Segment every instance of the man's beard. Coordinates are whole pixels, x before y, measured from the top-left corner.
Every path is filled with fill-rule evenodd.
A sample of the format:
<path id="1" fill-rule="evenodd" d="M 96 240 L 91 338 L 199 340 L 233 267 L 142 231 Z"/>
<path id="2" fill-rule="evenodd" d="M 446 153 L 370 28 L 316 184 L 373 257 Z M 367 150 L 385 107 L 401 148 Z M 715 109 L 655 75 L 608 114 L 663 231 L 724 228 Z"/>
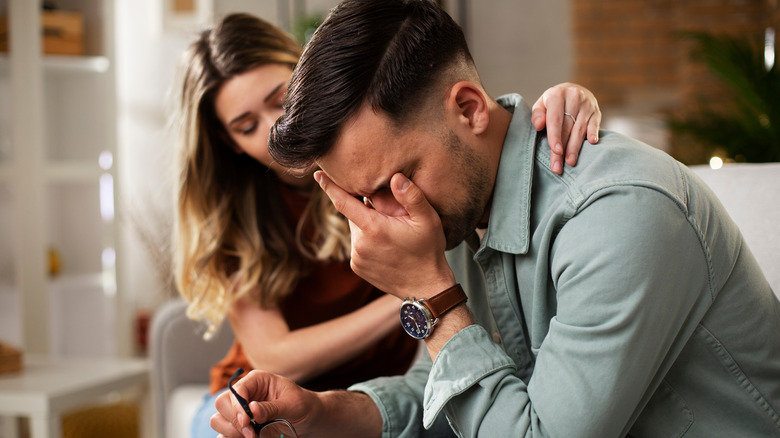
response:
<path id="1" fill-rule="evenodd" d="M 453 156 L 453 164 L 452 175 L 456 175 L 466 182 L 466 198 L 462 203 L 435 209 L 439 212 L 446 239 L 446 250 L 452 249 L 458 245 L 475 230 L 484 215 L 491 192 L 491 177 L 487 160 L 461 141 L 451 130 L 447 139 L 447 145 Z"/>

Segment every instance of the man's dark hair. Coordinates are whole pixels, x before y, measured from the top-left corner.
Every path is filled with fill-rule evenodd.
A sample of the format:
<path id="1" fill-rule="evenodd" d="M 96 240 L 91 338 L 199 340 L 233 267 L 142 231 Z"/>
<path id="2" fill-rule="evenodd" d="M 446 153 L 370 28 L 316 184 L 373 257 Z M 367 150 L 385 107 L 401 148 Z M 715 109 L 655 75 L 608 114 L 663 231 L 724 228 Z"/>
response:
<path id="1" fill-rule="evenodd" d="M 306 167 L 329 152 L 345 123 L 367 102 L 375 112 L 384 112 L 396 126 L 402 126 L 412 118 L 431 92 L 435 92 L 440 73 L 457 61 L 473 63 L 462 31 L 449 15 L 430 0 L 348 0 L 335 7 L 307 45 L 294 72 L 285 103 L 285 113 L 271 129 L 269 144 L 271 156 L 282 165 L 298 168 Z"/>

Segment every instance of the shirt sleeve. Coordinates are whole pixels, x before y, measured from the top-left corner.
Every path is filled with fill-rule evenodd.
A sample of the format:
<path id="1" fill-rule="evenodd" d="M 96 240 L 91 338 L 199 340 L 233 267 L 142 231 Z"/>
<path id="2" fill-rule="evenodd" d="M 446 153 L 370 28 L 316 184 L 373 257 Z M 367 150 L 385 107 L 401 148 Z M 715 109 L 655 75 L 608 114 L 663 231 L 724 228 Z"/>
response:
<path id="1" fill-rule="evenodd" d="M 688 218 L 683 204 L 654 189 L 631 186 L 614 186 L 571 207 L 570 217 L 559 230 L 543 231 L 558 235 L 547 239 L 549 246 L 538 249 L 536 279 L 517 278 L 519 286 L 533 289 L 527 295 L 556 307 L 555 315 L 549 322 L 549 330 L 538 348 L 533 374 L 526 386 L 505 355 L 482 328 L 474 325 L 458 333 L 443 347 L 431 369 L 425 393 L 425 420 L 428 425 L 442 408 L 459 437 L 545 437 L 622 437 L 626 434 L 686 342 L 711 300 L 709 265 L 695 226 Z M 535 245 L 545 245 L 535 236 Z"/>
<path id="2" fill-rule="evenodd" d="M 404 376 L 383 377 L 352 385 L 348 390 L 366 393 L 374 402 L 379 409 L 383 419 L 382 438 L 437 438 L 454 437 L 453 432 L 444 416 L 431 424 L 427 425 L 427 430 L 423 425 L 423 410 L 422 405 L 423 393 L 431 367 L 431 361 L 427 353 L 423 354 Z"/>

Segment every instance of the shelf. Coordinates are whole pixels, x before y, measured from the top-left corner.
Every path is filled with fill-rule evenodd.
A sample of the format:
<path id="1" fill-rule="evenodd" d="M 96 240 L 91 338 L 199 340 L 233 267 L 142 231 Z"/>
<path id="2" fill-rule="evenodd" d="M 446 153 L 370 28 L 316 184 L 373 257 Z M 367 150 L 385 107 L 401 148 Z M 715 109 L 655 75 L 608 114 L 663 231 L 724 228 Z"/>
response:
<path id="1" fill-rule="evenodd" d="M 63 161 L 65 162 L 50 163 L 46 165 L 46 180 L 52 182 L 97 182 L 101 175 L 109 172 L 103 169 L 96 163 L 90 163 L 75 161 Z"/>
<path id="2" fill-rule="evenodd" d="M 51 182 L 96 182 L 103 174 L 112 172 L 103 169 L 96 163 L 81 162 L 76 160 L 71 160 L 52 163 L 51 162 L 45 166 L 45 180 Z M 0 162 L 0 183 L 8 182 L 12 181 L 15 174 L 14 166 L 9 162 Z"/>
<path id="3" fill-rule="evenodd" d="M 59 55 L 45 55 L 43 59 L 44 69 L 48 71 L 57 72 L 73 72 L 96 73 L 104 73 L 108 71 L 110 64 L 108 58 L 101 56 L 88 56 L 82 57 Z"/>
<path id="4" fill-rule="evenodd" d="M 116 290 L 116 284 L 111 273 L 107 272 L 101 273 L 64 274 L 49 279 L 48 284 L 50 293 L 59 295 L 68 294 L 94 295 L 98 294 L 105 297 L 114 297 Z"/>
<path id="5" fill-rule="evenodd" d="M 0 53 L 0 95 L 12 97 L 0 102 L 0 243 L 0 282 L 14 284 L 19 303 L 18 324 L 26 352 L 48 354 L 92 352 L 112 353 L 121 333 L 122 351 L 130 351 L 130 325 L 128 316 L 115 312 L 121 307 L 116 282 L 116 253 L 121 253 L 119 218 L 114 217 L 114 199 L 117 170 L 113 164 L 117 143 L 117 73 L 113 55 L 115 51 L 115 0 L 65 0 L 56 3 L 67 10 L 82 11 L 84 19 L 84 56 L 44 54 L 40 40 L 40 0 L 10 0 L 9 19 L 14 22 L 7 35 L 14 43 L 12 52 Z M 48 275 L 50 264 L 47 248 L 55 248 L 62 262 L 60 274 L 53 278 Z M 0 0 L 0 10 L 9 1 Z"/>
<path id="6" fill-rule="evenodd" d="M 108 71 L 110 66 L 110 62 L 108 58 L 103 56 L 79 56 L 57 55 L 43 55 L 42 59 L 43 63 L 44 71 L 55 73 L 104 73 Z M 10 69 L 10 62 L 8 54 L 0 54 L 0 72 L 5 73 Z"/>
<path id="7" fill-rule="evenodd" d="M 92 289 L 101 289 L 103 285 L 103 277 L 101 273 L 84 273 L 82 274 L 67 274 L 59 275 L 49 279 L 49 284 L 50 288 L 63 293 L 75 290 Z"/>

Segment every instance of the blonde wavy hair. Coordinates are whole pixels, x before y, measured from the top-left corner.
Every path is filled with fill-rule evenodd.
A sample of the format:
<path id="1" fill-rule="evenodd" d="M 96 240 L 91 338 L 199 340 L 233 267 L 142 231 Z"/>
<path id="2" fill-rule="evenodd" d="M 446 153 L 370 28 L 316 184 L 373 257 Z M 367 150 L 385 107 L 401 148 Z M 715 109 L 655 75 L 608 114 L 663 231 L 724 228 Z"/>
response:
<path id="1" fill-rule="evenodd" d="M 177 206 L 175 226 L 174 263 L 176 285 L 180 293 L 189 303 L 187 314 L 192 319 L 204 321 L 207 325 L 205 337 L 210 337 L 221 324 L 234 301 L 247 295 L 262 308 L 273 307 L 291 292 L 314 260 L 345 260 L 350 252 L 347 221 L 337 212 L 321 189 L 315 183 L 311 198 L 297 226 L 291 226 L 279 191 L 280 182 L 274 172 L 246 154 L 237 154 L 231 147 L 233 141 L 215 114 L 214 99 L 222 84 L 236 75 L 265 64 L 280 64 L 295 67 L 302 49 L 289 35 L 268 22 L 247 14 L 231 14 L 222 19 L 214 28 L 204 31 L 184 54 L 185 64 L 175 120 L 179 128 Z"/>

